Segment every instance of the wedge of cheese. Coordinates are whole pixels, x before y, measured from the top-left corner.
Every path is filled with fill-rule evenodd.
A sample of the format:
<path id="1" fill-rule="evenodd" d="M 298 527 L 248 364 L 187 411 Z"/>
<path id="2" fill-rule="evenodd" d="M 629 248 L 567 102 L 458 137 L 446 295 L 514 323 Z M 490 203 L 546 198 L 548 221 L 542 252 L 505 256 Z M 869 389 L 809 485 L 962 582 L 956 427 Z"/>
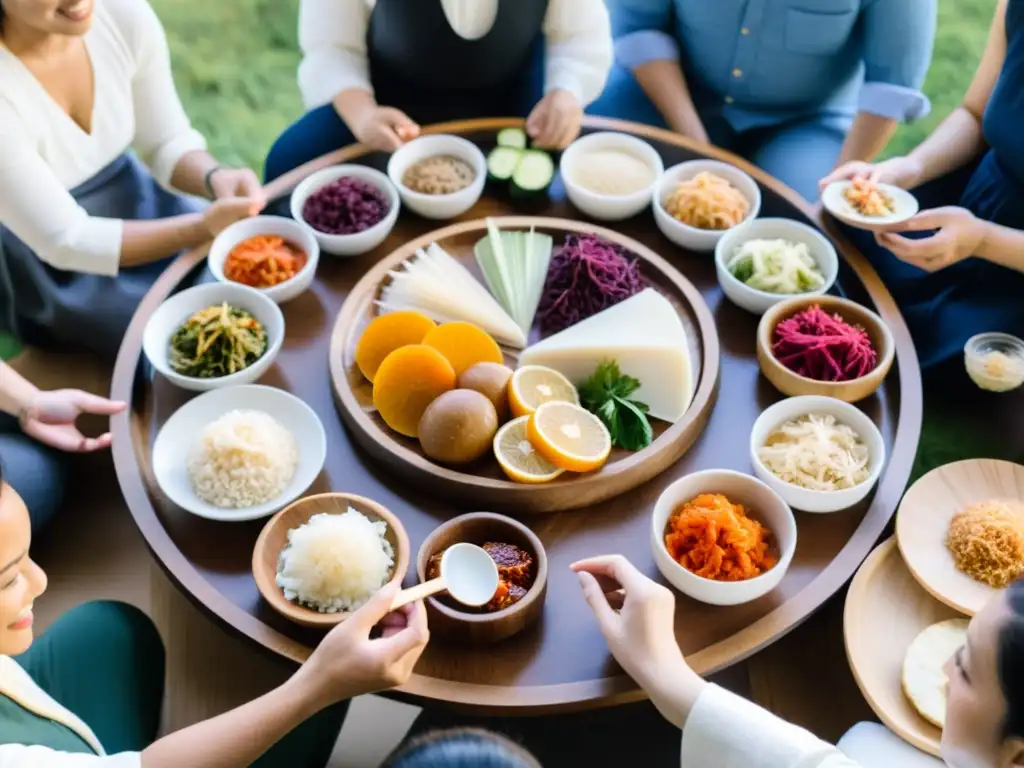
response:
<path id="1" fill-rule="evenodd" d="M 630 398 L 648 404 L 651 417 L 674 423 L 682 417 L 691 401 L 693 384 L 687 335 L 679 315 L 669 301 L 654 289 L 646 290 L 529 347 L 520 356 L 519 365 L 543 365 L 557 370 L 578 386 L 592 376 L 600 363 L 606 360 L 616 360 L 622 372 L 639 380 L 642 385 Z"/>

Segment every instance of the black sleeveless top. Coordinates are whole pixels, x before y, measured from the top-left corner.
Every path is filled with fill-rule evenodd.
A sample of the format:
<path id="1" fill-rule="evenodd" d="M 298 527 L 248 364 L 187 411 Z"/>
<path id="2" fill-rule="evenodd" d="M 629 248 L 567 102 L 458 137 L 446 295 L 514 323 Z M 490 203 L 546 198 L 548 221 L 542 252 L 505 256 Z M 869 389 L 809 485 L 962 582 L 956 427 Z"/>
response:
<path id="1" fill-rule="evenodd" d="M 416 119 L 424 122 L 482 115 L 498 116 L 507 113 L 510 92 L 523 90 L 537 46 L 543 45 L 542 27 L 549 0 L 499 0 L 496 19 L 487 34 L 476 40 L 465 40 L 453 30 L 439 0 L 377 0 L 372 12 L 367 38 L 370 71 L 379 104 L 400 105 Z"/>

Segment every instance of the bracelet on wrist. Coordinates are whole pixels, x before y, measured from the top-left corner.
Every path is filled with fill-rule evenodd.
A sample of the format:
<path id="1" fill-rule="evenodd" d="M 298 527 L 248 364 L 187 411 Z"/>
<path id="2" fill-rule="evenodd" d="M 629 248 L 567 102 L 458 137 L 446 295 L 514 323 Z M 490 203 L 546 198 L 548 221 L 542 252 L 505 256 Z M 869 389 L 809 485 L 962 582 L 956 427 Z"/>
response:
<path id="1" fill-rule="evenodd" d="M 207 195 L 212 201 L 216 196 L 212 187 L 212 178 L 217 172 L 223 170 L 225 166 L 217 165 L 206 172 L 204 179 L 204 185 Z"/>

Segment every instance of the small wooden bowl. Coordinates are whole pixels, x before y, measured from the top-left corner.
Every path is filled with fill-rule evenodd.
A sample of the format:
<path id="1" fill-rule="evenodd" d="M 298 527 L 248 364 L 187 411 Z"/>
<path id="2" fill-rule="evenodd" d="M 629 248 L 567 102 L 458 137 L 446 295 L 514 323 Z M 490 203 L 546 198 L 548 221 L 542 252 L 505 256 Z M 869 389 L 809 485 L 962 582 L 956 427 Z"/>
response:
<path id="1" fill-rule="evenodd" d="M 417 571 L 420 582 L 425 580 L 427 564 L 431 556 L 456 543 L 465 542 L 481 545 L 489 541 L 505 543 L 520 547 L 534 556 L 537 568 L 535 582 L 522 600 L 510 607 L 494 613 L 471 613 L 456 609 L 435 598 L 425 600 L 431 634 L 450 640 L 474 644 L 494 643 L 512 636 L 536 621 L 542 613 L 546 594 L 548 565 L 546 553 L 539 538 L 522 523 L 501 515 L 481 512 L 466 514 L 452 519 L 435 529 L 420 547 L 417 559 Z"/>
<path id="2" fill-rule="evenodd" d="M 854 302 L 838 297 L 825 295 L 821 296 L 791 298 L 776 305 L 763 315 L 758 328 L 757 345 L 757 358 L 762 373 L 782 393 L 789 396 L 815 395 L 832 397 L 852 404 L 873 395 L 884 381 L 893 363 L 895 355 L 895 343 L 890 330 L 877 314 Z M 828 314 L 838 314 L 848 323 L 863 327 L 867 332 L 878 354 L 878 364 L 869 374 L 854 380 L 845 382 L 822 382 L 799 375 L 786 367 L 776 359 L 772 351 L 774 331 L 778 323 L 817 303 Z"/>
<path id="3" fill-rule="evenodd" d="M 409 567 L 411 549 L 407 534 L 400 520 L 390 511 L 378 503 L 360 496 L 343 493 L 328 493 L 303 498 L 286 507 L 268 521 L 257 540 L 253 554 L 253 574 L 261 595 L 273 609 L 294 622 L 307 627 L 328 629 L 344 621 L 350 613 L 322 613 L 287 600 L 276 582 L 277 568 L 281 552 L 287 544 L 289 531 L 307 523 L 312 516 L 320 513 L 343 514 L 351 507 L 375 522 L 382 519 L 388 526 L 386 537 L 394 549 L 395 562 L 390 581 L 401 583 Z"/>

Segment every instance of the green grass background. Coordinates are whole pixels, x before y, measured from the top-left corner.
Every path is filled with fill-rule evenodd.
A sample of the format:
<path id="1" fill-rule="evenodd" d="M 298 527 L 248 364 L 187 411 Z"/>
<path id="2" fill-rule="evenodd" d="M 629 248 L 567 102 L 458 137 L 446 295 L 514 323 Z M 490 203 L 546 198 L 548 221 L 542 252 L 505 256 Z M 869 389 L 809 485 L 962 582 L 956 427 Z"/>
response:
<path id="1" fill-rule="evenodd" d="M 295 76 L 299 59 L 296 28 L 298 0 L 151 0 L 166 27 L 178 90 L 196 127 L 208 138 L 212 151 L 222 162 L 247 165 L 261 173 L 264 156 L 276 136 L 302 112 Z M 940 0 L 940 21 L 934 59 L 925 88 L 934 105 L 929 118 L 902 128 L 888 149 L 888 154 L 904 153 L 916 144 L 961 101 L 982 53 L 996 0 Z M 985 455 L 986 448 L 970 424 L 958 422 L 954 414 L 942 414 L 928 410 L 918 463 L 918 472 L 960 457 Z M 16 348 L 0 335 L 0 358 L 10 356 Z"/>

